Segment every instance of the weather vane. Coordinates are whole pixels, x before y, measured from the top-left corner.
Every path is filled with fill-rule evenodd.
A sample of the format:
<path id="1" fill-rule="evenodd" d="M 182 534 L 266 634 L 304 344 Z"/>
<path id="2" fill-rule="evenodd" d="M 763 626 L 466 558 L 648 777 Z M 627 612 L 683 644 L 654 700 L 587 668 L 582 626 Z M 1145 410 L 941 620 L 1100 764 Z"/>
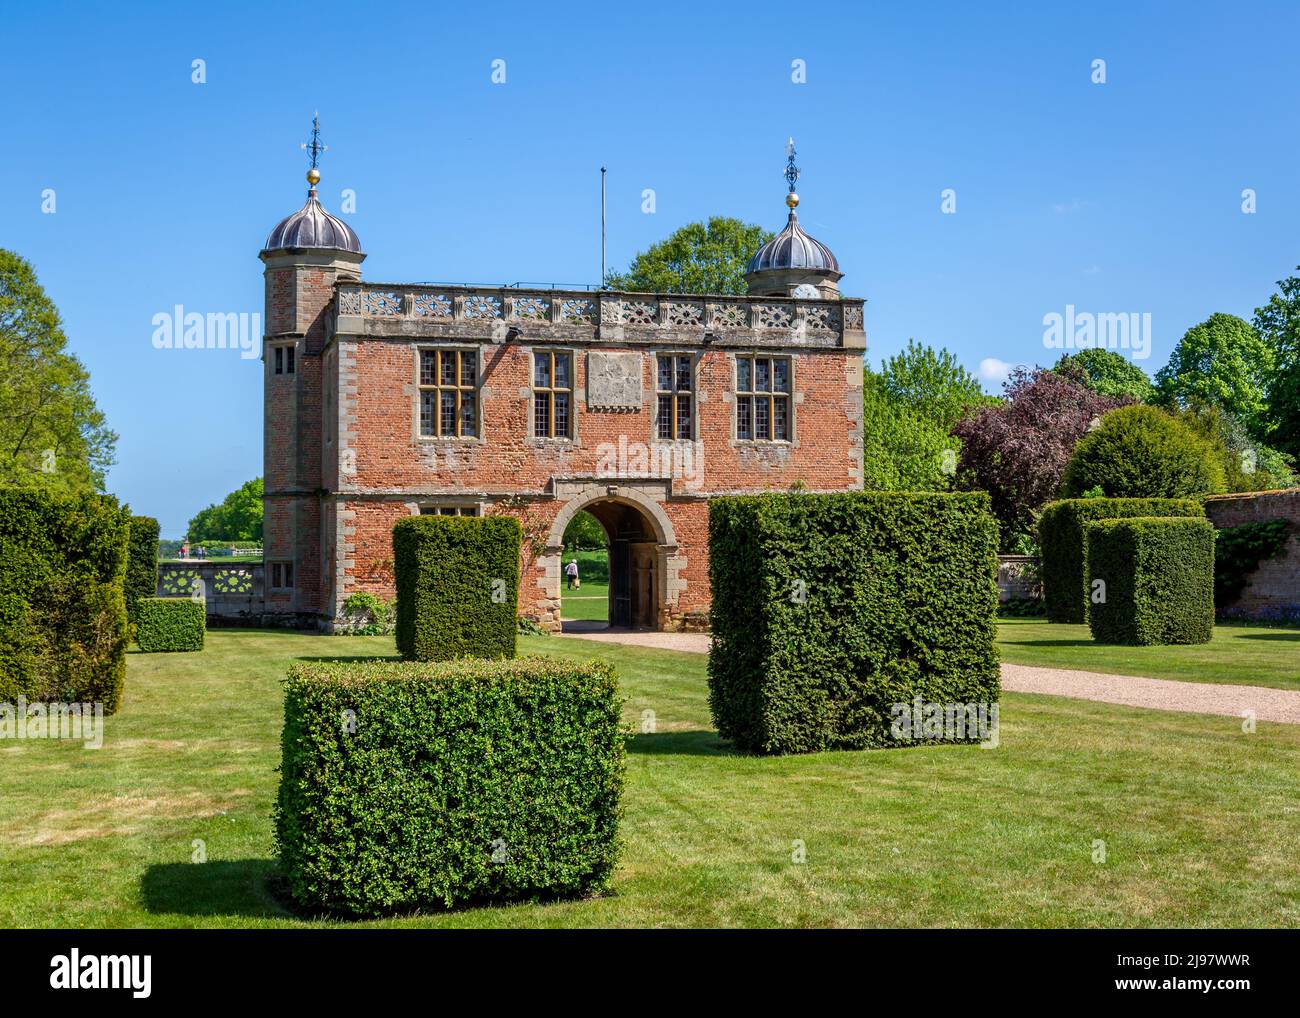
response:
<path id="1" fill-rule="evenodd" d="M 796 184 L 800 176 L 800 172 L 796 165 L 795 161 L 796 151 L 793 137 L 790 137 L 787 144 L 786 149 L 788 159 L 786 169 L 784 175 L 789 185 L 789 192 L 794 193 L 796 189 Z"/>
<path id="2" fill-rule="evenodd" d="M 314 114 L 311 138 L 310 143 L 302 143 L 301 148 L 310 153 L 311 158 L 308 176 L 309 181 L 314 184 L 319 180 L 318 161 L 319 155 L 327 150 L 327 146 L 321 144 L 319 136 L 319 122 L 318 112 Z"/>

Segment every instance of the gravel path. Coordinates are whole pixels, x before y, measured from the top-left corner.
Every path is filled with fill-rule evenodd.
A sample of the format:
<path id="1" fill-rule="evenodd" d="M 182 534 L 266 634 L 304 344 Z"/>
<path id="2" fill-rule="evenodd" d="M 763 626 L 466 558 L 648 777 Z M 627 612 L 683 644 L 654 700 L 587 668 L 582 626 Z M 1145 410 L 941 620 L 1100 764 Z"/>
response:
<path id="1" fill-rule="evenodd" d="M 1257 720 L 1300 725 L 1300 692 L 1244 685 L 1200 683 L 1003 663 L 1001 670 L 1003 688 L 1009 691 L 1055 695 L 1150 709 L 1241 717 L 1251 710 Z M 564 636 L 597 641 L 707 654 L 710 636 L 703 633 L 679 633 L 608 631 L 604 623 L 564 622 Z"/>

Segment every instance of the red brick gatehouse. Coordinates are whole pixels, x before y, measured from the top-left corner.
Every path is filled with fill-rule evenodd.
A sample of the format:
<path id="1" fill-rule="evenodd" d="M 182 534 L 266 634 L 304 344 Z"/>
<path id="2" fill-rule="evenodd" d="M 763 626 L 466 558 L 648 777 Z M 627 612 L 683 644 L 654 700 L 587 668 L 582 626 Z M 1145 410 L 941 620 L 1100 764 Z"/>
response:
<path id="1" fill-rule="evenodd" d="M 559 628 L 562 534 L 575 513 L 586 509 L 610 534 L 610 620 L 617 625 L 672 629 L 709 605 L 707 499 L 718 494 L 778 490 L 840 491 L 862 487 L 863 300 L 841 297 L 835 256 L 799 227 L 791 166 L 788 225 L 748 263 L 749 296 L 686 295 L 362 282 L 358 235 L 319 204 L 313 167 L 307 204 L 273 229 L 260 256 L 265 265 L 265 611 L 269 616 L 330 629 L 348 595 L 362 590 L 393 598 L 391 531 L 396 520 L 417 513 L 513 513 L 523 520 L 526 540 L 518 610 L 549 628 Z"/>

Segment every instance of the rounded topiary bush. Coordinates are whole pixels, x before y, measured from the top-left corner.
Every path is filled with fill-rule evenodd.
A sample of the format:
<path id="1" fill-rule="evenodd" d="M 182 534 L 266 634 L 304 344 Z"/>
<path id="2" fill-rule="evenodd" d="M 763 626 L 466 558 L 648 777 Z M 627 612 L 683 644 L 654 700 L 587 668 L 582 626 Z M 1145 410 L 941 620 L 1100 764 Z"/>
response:
<path id="1" fill-rule="evenodd" d="M 1185 424 L 1160 409 L 1144 405 L 1130 405 L 1106 413 L 1098 425 L 1079 441 L 1065 470 L 1062 487 L 1062 497 L 1078 497 L 1098 486 L 1108 498 L 1195 498 L 1223 491 L 1225 482 L 1222 466 L 1210 445 Z"/>

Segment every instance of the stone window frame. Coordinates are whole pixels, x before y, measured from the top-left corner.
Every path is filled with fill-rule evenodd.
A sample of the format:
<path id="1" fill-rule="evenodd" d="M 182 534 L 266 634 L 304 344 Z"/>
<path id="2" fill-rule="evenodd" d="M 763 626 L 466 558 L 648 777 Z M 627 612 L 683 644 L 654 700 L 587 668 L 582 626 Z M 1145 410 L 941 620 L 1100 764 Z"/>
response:
<path id="1" fill-rule="evenodd" d="M 483 377 L 484 361 L 483 347 L 479 344 L 462 342 L 421 342 L 414 345 L 413 370 L 413 430 L 416 441 L 426 443 L 466 443 L 483 442 L 484 417 L 483 408 L 484 381 Z M 423 395 L 430 391 L 441 392 L 445 387 L 439 384 L 429 385 L 422 384 L 421 377 L 424 353 L 438 353 L 441 365 L 440 351 L 453 351 L 462 355 L 473 354 L 475 367 L 475 435 L 457 435 L 423 434 L 421 423 Z M 462 423 L 458 409 L 457 418 L 457 431 L 461 428 Z M 438 414 L 434 421 L 440 421 L 440 398 Z M 458 361 L 458 379 L 461 369 L 462 362 Z M 457 391 L 464 391 L 465 387 L 457 385 Z"/>
<path id="2" fill-rule="evenodd" d="M 286 376 L 296 376 L 298 363 L 300 359 L 297 354 L 297 342 L 292 340 L 287 342 L 275 342 L 271 344 L 270 362 L 268 368 L 273 376 L 281 377 Z"/>
<path id="3" fill-rule="evenodd" d="M 414 515 L 435 515 L 480 517 L 484 515 L 482 504 L 478 501 L 470 502 L 459 501 L 452 499 L 431 499 L 419 501 L 414 508 Z"/>
<path id="4" fill-rule="evenodd" d="M 699 367 L 701 359 L 700 351 L 671 347 L 652 350 L 651 357 L 652 387 L 651 391 L 652 409 L 650 424 L 650 438 L 652 443 L 695 442 L 699 435 Z M 690 360 L 690 386 L 689 394 L 691 419 L 689 436 L 661 437 L 659 433 L 659 404 L 661 395 L 679 396 L 681 391 L 676 388 L 676 363 L 674 363 L 674 390 L 659 390 L 659 357 L 686 358 Z M 674 400 L 674 415 L 677 404 Z"/>
<path id="5" fill-rule="evenodd" d="M 577 350 L 567 347 L 544 347 L 533 347 L 529 352 L 528 399 L 526 429 L 529 440 L 545 443 L 575 443 L 578 435 L 577 420 L 577 409 L 579 401 L 579 390 L 577 377 L 579 358 Z M 565 391 L 569 393 L 568 432 L 562 435 L 554 433 L 554 400 L 551 401 L 551 435 L 538 434 L 536 428 L 536 399 L 539 393 L 550 393 L 553 397 L 555 393 Z M 569 385 L 567 390 L 554 388 L 554 358 L 559 355 L 567 355 L 569 359 Z M 551 358 L 551 373 L 552 387 L 540 389 L 536 384 L 536 368 L 539 355 Z"/>
<path id="6" fill-rule="evenodd" d="M 788 352 L 776 352 L 756 348 L 730 354 L 732 379 L 731 392 L 731 434 L 733 443 L 740 445 L 752 445 L 764 447 L 794 446 L 797 438 L 796 408 L 797 381 L 796 377 L 797 361 L 795 354 Z M 779 438 L 740 437 L 740 407 L 743 396 L 783 396 L 787 399 L 788 438 Z M 766 393 L 757 392 L 752 388 L 754 373 L 752 362 L 759 359 L 788 361 L 787 390 L 783 393 L 775 393 L 770 390 Z M 739 363 L 743 359 L 751 362 L 751 388 L 742 391 L 739 386 Z M 775 402 L 773 398 L 773 422 Z"/>
<path id="7" fill-rule="evenodd" d="M 295 589 L 294 582 L 294 563 L 292 559 L 267 560 L 267 581 L 268 589 L 274 591 L 290 591 Z"/>

